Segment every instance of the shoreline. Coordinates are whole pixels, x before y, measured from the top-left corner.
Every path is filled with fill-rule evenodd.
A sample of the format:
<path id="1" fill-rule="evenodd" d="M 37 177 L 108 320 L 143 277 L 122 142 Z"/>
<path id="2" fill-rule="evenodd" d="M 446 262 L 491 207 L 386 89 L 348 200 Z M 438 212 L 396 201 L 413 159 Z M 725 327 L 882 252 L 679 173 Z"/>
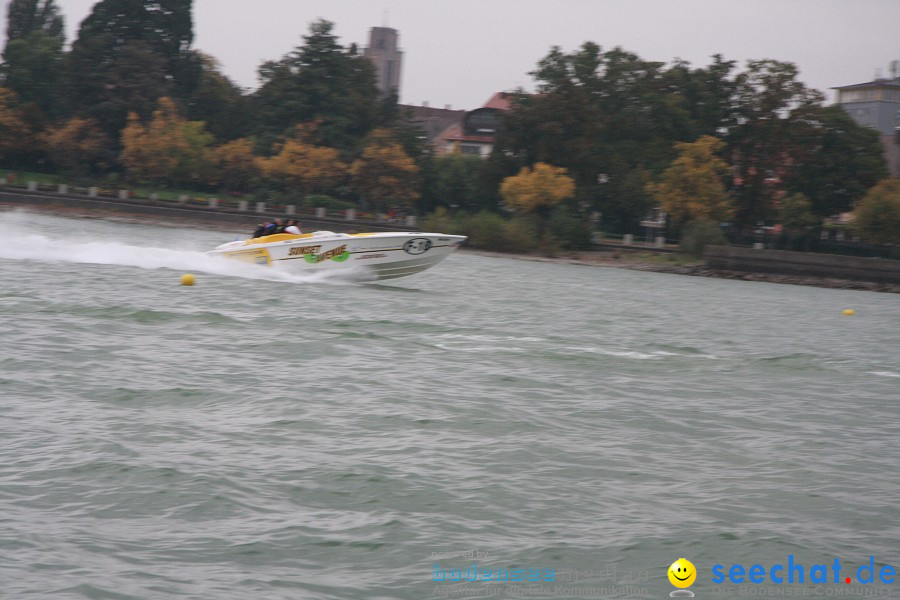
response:
<path id="1" fill-rule="evenodd" d="M 694 265 L 667 265 L 648 261 L 629 259 L 614 251 L 584 251 L 572 252 L 556 257 L 546 257 L 529 254 L 510 254 L 462 248 L 461 251 L 486 256 L 543 262 L 550 262 L 595 267 L 604 267 L 690 276 L 818 287 L 830 289 L 840 289 L 889 293 L 900 293 L 900 285 L 895 284 L 845 279 L 724 270 L 711 268 L 702 263 Z M 652 248 L 646 251 L 652 253 Z"/>
<path id="2" fill-rule="evenodd" d="M 492 257 L 582 266 L 615 268 L 680 275 L 818 287 L 827 288 L 900 294 L 900 285 L 896 284 L 831 278 L 721 270 L 708 268 L 702 261 L 688 265 L 662 264 L 629 256 L 637 253 L 633 247 L 626 251 L 609 250 L 591 251 L 565 251 L 556 256 L 549 257 L 531 253 L 506 253 L 464 248 L 458 250 L 464 253 Z M 158 216 L 133 213 L 124 210 L 72 208 L 68 207 L 31 205 L 24 207 L 19 204 L 0 202 L 0 212 L 15 212 L 49 214 L 70 218 L 96 219 L 131 224 L 142 224 L 189 229 L 203 228 L 218 231 L 236 233 L 247 232 L 247 227 L 236 224 L 211 220 L 200 227 L 198 222 L 190 222 Z M 647 248 L 644 252 L 653 254 L 653 248 Z"/>

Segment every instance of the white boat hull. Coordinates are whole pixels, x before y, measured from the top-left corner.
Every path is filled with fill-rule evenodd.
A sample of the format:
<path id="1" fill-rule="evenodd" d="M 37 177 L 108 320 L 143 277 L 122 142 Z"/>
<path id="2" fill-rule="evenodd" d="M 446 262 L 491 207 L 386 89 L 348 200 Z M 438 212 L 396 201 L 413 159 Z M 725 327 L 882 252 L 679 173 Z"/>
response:
<path id="1" fill-rule="evenodd" d="M 444 259 L 464 241 L 467 237 L 434 233 L 395 233 L 391 232 L 377 233 L 349 234 L 322 231 L 303 235 L 279 234 L 223 244 L 209 253 L 261 265 L 278 265 L 305 272 L 320 272 L 340 270 L 356 270 L 366 279 L 389 279 L 411 275 L 427 269 Z"/>

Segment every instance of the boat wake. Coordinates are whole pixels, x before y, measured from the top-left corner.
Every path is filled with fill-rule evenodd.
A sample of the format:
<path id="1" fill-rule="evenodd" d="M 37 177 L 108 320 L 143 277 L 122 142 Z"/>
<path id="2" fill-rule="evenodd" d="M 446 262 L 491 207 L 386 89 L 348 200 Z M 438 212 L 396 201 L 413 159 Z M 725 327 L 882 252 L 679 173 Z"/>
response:
<path id="1" fill-rule="evenodd" d="M 349 270 L 336 272 L 297 273 L 277 266 L 267 267 L 231 260 L 189 248 L 179 248 L 177 239 L 170 247 L 140 246 L 117 240 L 98 240 L 84 233 L 73 232 L 60 237 L 34 231 L 35 222 L 53 222 L 54 227 L 46 230 L 57 230 L 60 222 L 73 223 L 69 219 L 14 213 L 0 214 L 0 259 L 46 263 L 81 263 L 103 265 L 115 265 L 148 269 L 168 269 L 250 279 L 295 283 L 318 283 L 322 282 L 342 284 L 360 282 L 364 274 Z M 182 240 L 180 245 L 188 245 L 189 240 Z"/>

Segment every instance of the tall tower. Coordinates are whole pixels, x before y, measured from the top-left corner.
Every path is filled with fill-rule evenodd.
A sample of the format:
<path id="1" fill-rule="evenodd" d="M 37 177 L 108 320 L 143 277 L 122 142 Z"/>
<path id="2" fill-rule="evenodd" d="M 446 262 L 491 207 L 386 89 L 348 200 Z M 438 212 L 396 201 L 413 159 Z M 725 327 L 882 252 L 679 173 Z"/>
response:
<path id="1" fill-rule="evenodd" d="M 368 46 L 364 51 L 364 56 L 372 61 L 376 69 L 378 87 L 382 96 L 386 96 L 393 92 L 399 94 L 400 78 L 402 63 L 402 52 L 398 48 L 398 30 L 387 27 L 371 27 Z"/>

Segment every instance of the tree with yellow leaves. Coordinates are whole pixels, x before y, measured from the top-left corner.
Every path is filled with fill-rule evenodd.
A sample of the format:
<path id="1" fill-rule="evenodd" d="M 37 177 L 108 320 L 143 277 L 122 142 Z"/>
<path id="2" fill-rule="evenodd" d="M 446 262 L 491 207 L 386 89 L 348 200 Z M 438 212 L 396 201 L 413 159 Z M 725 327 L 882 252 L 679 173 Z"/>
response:
<path id="1" fill-rule="evenodd" d="M 857 233 L 866 241 L 877 244 L 900 244 L 900 179 L 885 179 L 871 188 L 863 200 L 858 204 L 853 212 L 854 217 L 853 226 Z"/>
<path id="2" fill-rule="evenodd" d="M 208 153 L 208 160 L 211 166 L 209 183 L 213 185 L 219 185 L 228 190 L 237 190 L 244 191 L 249 188 L 253 180 L 259 176 L 260 170 L 257 162 L 257 158 L 254 154 L 252 141 L 246 138 L 241 138 L 211 149 Z"/>
<path id="3" fill-rule="evenodd" d="M 648 184 L 647 191 L 653 196 L 670 218 L 673 223 L 682 224 L 692 221 L 707 221 L 716 223 L 730 220 L 734 213 L 733 201 L 727 192 L 724 181 L 728 171 L 728 164 L 715 154 L 725 148 L 725 143 L 713 136 L 703 136 L 691 143 L 684 142 L 674 144 L 679 155 L 663 173 L 659 182 Z"/>
<path id="4" fill-rule="evenodd" d="M 575 183 L 565 168 L 558 167 L 538 161 L 532 168 L 523 167 L 517 175 L 505 178 L 500 187 L 500 195 L 507 207 L 520 212 L 537 214 L 546 217 L 551 209 L 565 200 L 572 197 L 575 192 Z"/>
<path id="5" fill-rule="evenodd" d="M 204 181 L 208 173 L 207 148 L 212 141 L 212 135 L 206 132 L 202 122 L 190 122 L 180 117 L 173 101 L 163 96 L 159 101 L 151 121 L 145 127 L 140 121 L 136 113 L 129 113 L 127 126 L 123 129 L 121 138 L 123 148 L 120 159 L 132 180 L 155 183 L 188 184 Z"/>
<path id="6" fill-rule="evenodd" d="M 370 141 L 358 159 L 354 161 L 350 168 L 351 184 L 354 190 L 376 210 L 382 210 L 394 207 L 409 208 L 421 197 L 420 187 L 419 168 L 412 158 L 408 156 L 401 145 L 392 139 L 391 134 L 385 130 L 375 130 L 370 137 Z"/>
<path id="7" fill-rule="evenodd" d="M 332 148 L 314 145 L 298 139 L 287 139 L 277 154 L 269 158 L 262 158 L 257 161 L 266 177 L 280 181 L 286 189 L 292 188 L 298 190 L 301 195 L 330 192 L 344 177 L 348 168 L 340 159 L 338 151 Z"/>
<path id="8" fill-rule="evenodd" d="M 30 154 L 39 150 L 32 135 L 23 113 L 18 107 L 18 97 L 14 92 L 6 88 L 0 88 L 0 158 L 6 158 L 12 154 L 22 152 Z"/>
<path id="9" fill-rule="evenodd" d="M 96 121 L 89 119 L 75 117 L 58 127 L 51 128 L 44 133 L 42 137 L 49 156 L 53 163 L 64 170 L 76 175 L 85 175 L 94 167 L 99 166 L 103 158 L 104 150 L 110 143 Z"/>

